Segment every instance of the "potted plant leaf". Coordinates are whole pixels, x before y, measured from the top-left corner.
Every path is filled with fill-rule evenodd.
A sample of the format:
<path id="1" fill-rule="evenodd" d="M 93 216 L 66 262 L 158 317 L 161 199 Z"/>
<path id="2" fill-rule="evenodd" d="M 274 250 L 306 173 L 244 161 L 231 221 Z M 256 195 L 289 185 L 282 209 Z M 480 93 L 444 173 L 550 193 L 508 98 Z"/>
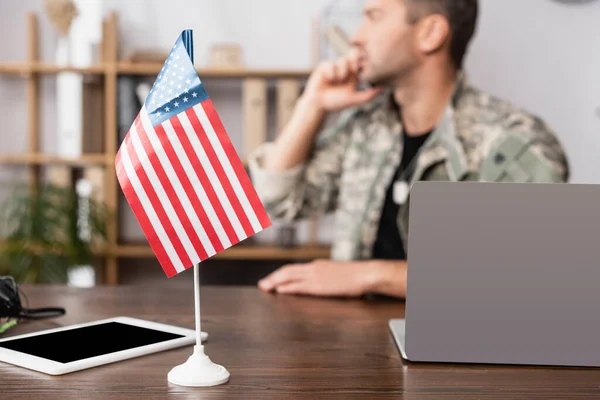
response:
<path id="1" fill-rule="evenodd" d="M 0 248 L 0 275 L 11 275 L 19 283 L 68 283 L 70 270 L 82 266 L 89 266 L 93 264 L 95 248 L 102 246 L 106 238 L 105 224 L 107 211 L 105 205 L 88 196 L 83 198 L 74 187 L 66 187 L 49 184 L 38 185 L 35 191 L 30 190 L 29 186 L 23 185 L 15 186 L 11 194 L 0 210 L 1 231 Z"/>

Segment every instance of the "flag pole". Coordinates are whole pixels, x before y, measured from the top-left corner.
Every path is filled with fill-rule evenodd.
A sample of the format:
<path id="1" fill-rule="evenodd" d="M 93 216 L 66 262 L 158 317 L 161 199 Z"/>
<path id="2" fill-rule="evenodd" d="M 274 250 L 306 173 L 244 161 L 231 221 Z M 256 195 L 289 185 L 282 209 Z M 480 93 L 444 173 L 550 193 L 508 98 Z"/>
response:
<path id="1" fill-rule="evenodd" d="M 168 374 L 168 381 L 174 384 L 184 386 L 212 386 L 226 383 L 229 379 L 230 375 L 226 368 L 213 362 L 205 353 L 202 343 L 201 318 L 200 307 L 200 284 L 199 273 L 200 263 L 195 263 L 193 267 L 194 271 L 194 287 L 196 344 L 193 353 L 186 362 L 174 367 Z M 181 39 L 192 63 L 194 66 L 193 53 L 193 42 L 191 30 L 185 30 L 182 34 Z"/>
<path id="2" fill-rule="evenodd" d="M 201 326 L 200 303 L 200 293 L 199 270 L 199 263 L 194 265 L 194 283 L 195 305 L 195 318 L 196 340 L 196 346 L 202 347 L 201 330 Z"/>
<path id="3" fill-rule="evenodd" d="M 199 268 L 199 263 L 194 265 L 194 283 L 195 305 L 195 317 L 196 339 L 196 344 L 198 347 L 202 347 L 201 330 L 200 295 Z M 183 32 L 183 40 L 184 46 L 193 66 L 194 64 L 194 56 L 193 39 L 193 35 L 191 30 L 187 30 Z"/>

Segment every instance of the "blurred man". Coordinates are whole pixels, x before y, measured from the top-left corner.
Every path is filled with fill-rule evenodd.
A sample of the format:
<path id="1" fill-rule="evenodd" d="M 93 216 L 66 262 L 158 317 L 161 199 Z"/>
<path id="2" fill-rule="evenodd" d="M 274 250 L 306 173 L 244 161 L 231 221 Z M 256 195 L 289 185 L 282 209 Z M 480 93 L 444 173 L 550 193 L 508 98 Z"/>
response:
<path id="1" fill-rule="evenodd" d="M 256 188 L 273 219 L 295 221 L 320 213 L 335 212 L 335 229 L 331 260 L 317 260 L 308 264 L 288 265 L 274 272 L 259 282 L 260 289 L 279 293 L 324 296 L 357 296 L 374 293 L 404 298 L 406 290 L 409 187 L 417 180 L 483 181 L 492 182 L 567 182 L 569 175 L 567 160 L 558 140 L 542 120 L 502 100 L 493 97 L 469 85 L 462 71 L 464 57 L 475 30 L 478 8 L 478 0 L 366 0 L 363 24 L 353 37 L 354 53 L 346 58 L 318 66 L 312 74 L 289 123 L 274 143 L 264 144 L 250 159 L 251 172 Z M 335 127 L 319 132 L 328 113 L 343 111 Z M 359 91 L 356 86 L 362 81 L 370 83 L 370 89 Z"/>

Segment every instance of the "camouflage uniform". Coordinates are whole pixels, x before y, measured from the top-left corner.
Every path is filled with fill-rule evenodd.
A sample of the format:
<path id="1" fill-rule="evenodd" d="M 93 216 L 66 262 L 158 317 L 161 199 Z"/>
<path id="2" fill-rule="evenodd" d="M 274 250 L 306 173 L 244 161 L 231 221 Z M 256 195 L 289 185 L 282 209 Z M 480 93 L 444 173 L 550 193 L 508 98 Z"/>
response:
<path id="1" fill-rule="evenodd" d="M 255 186 L 267 210 L 273 219 L 289 222 L 324 213 L 335 212 L 334 240 L 330 257 L 335 260 L 359 260 L 371 257 L 387 189 L 399 164 L 403 146 L 402 128 L 399 115 L 389 90 L 364 106 L 343 111 L 336 125 L 325 130 L 317 137 L 310 159 L 304 164 L 279 174 L 262 169 L 262 158 L 272 145 L 266 142 L 250 156 L 250 172 Z M 416 166 L 410 184 L 418 180 L 508 182 L 566 182 L 569 177 L 568 162 L 559 141 L 542 120 L 506 102 L 493 97 L 469 85 L 465 78 L 461 76 L 441 122 L 426 141 L 416 159 Z M 400 235 L 407 250 L 409 206 L 407 201 L 400 209 L 397 220 Z"/>

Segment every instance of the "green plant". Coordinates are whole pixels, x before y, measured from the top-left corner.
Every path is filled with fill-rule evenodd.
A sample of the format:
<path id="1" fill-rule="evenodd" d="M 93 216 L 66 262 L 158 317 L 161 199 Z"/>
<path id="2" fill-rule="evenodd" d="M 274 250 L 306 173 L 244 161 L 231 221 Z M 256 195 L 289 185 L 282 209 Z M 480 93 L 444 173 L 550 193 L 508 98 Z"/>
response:
<path id="1" fill-rule="evenodd" d="M 2 237 L 0 244 L 0 275 L 12 275 L 18 283 L 63 283 L 67 281 L 69 267 L 92 264 L 95 248 L 102 245 L 106 237 L 105 224 L 107 210 L 104 205 L 90 198 L 80 199 L 74 188 L 44 184 L 33 191 L 27 186 L 14 187 L 12 194 L 0 209 Z M 83 205 L 85 209 L 86 219 L 78 217 Z M 84 220 L 87 237 L 81 235 Z"/>

